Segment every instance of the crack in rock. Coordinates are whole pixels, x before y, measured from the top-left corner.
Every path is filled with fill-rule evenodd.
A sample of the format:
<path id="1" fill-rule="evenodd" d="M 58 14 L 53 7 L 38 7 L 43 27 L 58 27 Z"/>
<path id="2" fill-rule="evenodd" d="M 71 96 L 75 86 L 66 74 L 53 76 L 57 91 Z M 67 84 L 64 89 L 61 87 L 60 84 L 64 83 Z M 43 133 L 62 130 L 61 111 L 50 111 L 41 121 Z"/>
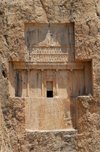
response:
<path id="1" fill-rule="evenodd" d="M 43 3 L 42 0 L 40 0 L 41 3 L 44 10 L 46 14 L 46 17 L 49 24 L 49 18 L 48 20 L 47 12 Z"/>

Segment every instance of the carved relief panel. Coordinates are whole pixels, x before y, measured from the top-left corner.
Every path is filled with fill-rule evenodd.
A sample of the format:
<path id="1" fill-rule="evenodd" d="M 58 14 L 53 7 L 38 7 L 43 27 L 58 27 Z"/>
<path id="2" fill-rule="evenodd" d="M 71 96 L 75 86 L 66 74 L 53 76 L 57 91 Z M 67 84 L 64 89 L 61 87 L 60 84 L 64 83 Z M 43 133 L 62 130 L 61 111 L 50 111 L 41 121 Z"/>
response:
<path id="1" fill-rule="evenodd" d="M 74 28 L 73 24 L 69 23 L 71 24 L 25 24 L 25 49 L 26 61 L 39 62 L 63 62 L 74 61 Z"/>

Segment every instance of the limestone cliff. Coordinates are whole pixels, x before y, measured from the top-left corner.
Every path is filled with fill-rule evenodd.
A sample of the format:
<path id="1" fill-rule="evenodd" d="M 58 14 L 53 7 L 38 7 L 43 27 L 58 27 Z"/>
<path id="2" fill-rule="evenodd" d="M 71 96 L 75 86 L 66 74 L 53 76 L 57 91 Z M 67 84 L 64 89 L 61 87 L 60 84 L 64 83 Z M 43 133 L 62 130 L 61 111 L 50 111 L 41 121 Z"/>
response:
<path id="1" fill-rule="evenodd" d="M 100 0 L 36 0 L 0 0 L 0 151 L 3 152 L 50 152 L 57 151 L 65 152 L 69 151 L 74 152 L 100 152 Z M 91 61 L 92 67 L 92 95 L 90 94 L 86 96 L 80 96 L 76 98 L 77 108 L 77 127 L 75 132 L 65 131 L 57 131 L 41 132 L 35 131 L 37 132 L 26 131 L 25 124 L 25 98 L 12 98 L 9 93 L 9 61 L 25 61 L 25 23 L 47 23 L 48 25 L 52 23 L 74 23 L 75 47 L 75 63 Z"/>

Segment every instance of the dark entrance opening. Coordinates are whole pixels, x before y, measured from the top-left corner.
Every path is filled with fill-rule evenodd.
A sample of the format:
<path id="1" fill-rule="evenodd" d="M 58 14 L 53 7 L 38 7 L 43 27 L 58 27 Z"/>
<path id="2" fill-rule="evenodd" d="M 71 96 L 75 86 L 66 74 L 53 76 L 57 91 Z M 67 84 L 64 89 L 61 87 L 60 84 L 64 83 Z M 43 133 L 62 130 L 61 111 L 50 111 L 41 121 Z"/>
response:
<path id="1" fill-rule="evenodd" d="M 53 91 L 47 91 L 47 98 L 53 98 Z"/>

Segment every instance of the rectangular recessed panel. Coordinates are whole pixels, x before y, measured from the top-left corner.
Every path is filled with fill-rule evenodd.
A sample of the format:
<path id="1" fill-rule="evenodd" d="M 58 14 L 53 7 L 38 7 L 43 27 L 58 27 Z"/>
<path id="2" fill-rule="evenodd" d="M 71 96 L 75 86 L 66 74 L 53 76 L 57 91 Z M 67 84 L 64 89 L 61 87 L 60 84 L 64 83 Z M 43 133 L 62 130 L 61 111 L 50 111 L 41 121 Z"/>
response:
<path id="1" fill-rule="evenodd" d="M 26 122 L 26 129 L 35 130 L 48 130 L 65 129 L 71 129 L 72 127 L 72 120 L 70 112 L 70 100 L 67 98 L 30 98 L 28 99 L 27 97 L 26 104 L 26 113 L 25 111 L 26 118 L 25 116 Z"/>
<path id="2" fill-rule="evenodd" d="M 26 60 L 30 60 L 34 62 L 65 62 L 70 60 L 74 53 L 74 39 L 73 24 L 25 24 L 25 45 L 26 51 L 25 49 Z M 70 58 L 69 56 L 70 54 Z"/>

